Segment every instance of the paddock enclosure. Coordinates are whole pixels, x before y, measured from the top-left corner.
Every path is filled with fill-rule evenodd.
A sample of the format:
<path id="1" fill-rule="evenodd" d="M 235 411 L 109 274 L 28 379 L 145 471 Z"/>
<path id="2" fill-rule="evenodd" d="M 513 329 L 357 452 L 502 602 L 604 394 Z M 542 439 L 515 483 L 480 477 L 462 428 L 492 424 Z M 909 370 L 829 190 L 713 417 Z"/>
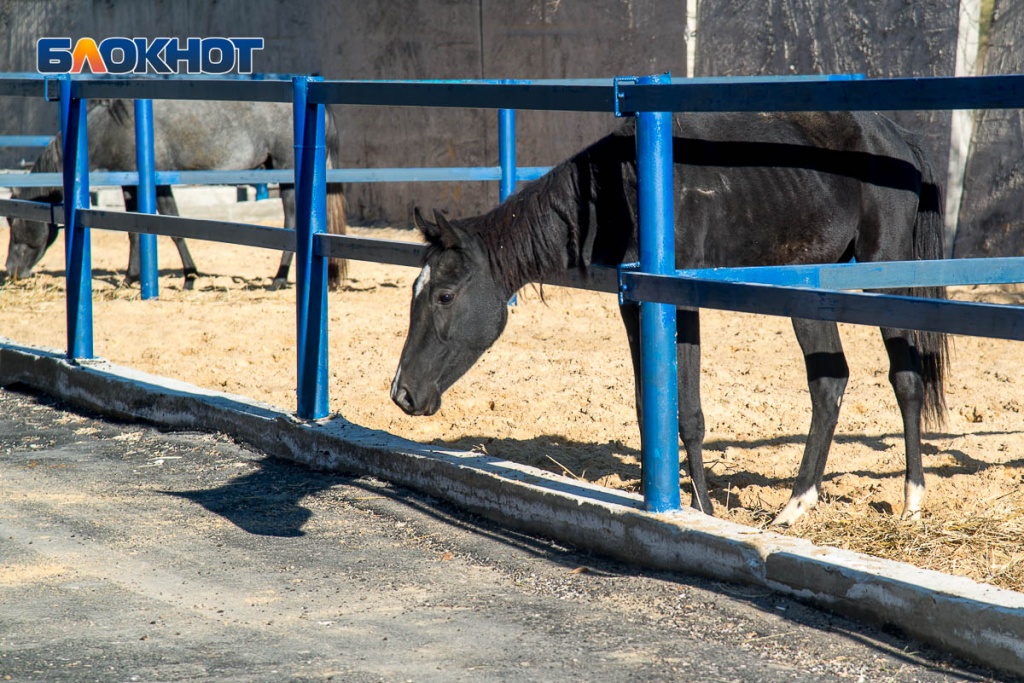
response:
<path id="1" fill-rule="evenodd" d="M 640 441 L 635 418 L 628 348 L 612 295 L 555 287 L 523 290 L 504 336 L 473 370 L 450 390 L 439 414 L 429 418 L 408 418 L 389 400 L 388 389 L 406 332 L 409 293 L 417 272 L 409 268 L 352 261 L 350 282 L 330 299 L 330 409 L 359 424 L 423 442 L 486 453 L 616 488 L 638 487 Z M 946 429 L 924 437 L 927 498 L 922 525 L 899 524 L 897 515 L 902 503 L 902 427 L 886 375 L 886 358 L 877 329 L 843 324 L 841 331 L 852 371 L 823 490 L 823 502 L 788 533 L 1022 590 L 1020 515 L 1024 511 L 1020 379 L 1024 350 L 1019 343 L 968 337 L 955 338 Z M 170 272 L 179 266 L 169 240 L 161 238 L 161 297 L 144 303 L 137 288 L 118 287 L 128 240 L 120 232 L 93 232 L 97 353 L 116 363 L 290 408 L 295 400 L 294 290 L 268 292 L 275 252 L 195 240 L 192 252 L 207 265 L 193 292 L 184 291 Z M 785 502 L 801 453 L 810 408 L 799 351 L 787 319 L 706 310 L 702 324 L 706 348 L 702 379 L 707 421 L 707 461 L 717 516 L 762 527 Z M 34 279 L 2 285 L 0 301 L 0 333 L 17 341 L 59 349 L 65 344 L 63 254 L 49 251 Z M 1003 287 L 998 293 L 962 287 L 957 297 L 1022 303 L 1024 295 Z M 353 234 L 413 240 L 412 231 L 353 228 Z M 182 214 L 234 210 L 233 206 L 191 206 L 185 202 Z M 588 354 L 579 353 L 583 336 L 588 339 Z M 272 199 L 264 211 L 276 220 Z"/>

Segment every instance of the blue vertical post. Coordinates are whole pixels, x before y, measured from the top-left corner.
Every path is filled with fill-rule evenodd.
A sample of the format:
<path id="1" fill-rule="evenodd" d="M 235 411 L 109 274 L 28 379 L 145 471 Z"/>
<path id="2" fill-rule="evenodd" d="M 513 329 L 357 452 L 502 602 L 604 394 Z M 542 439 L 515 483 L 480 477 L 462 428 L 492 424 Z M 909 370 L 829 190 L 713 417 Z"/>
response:
<path id="1" fill-rule="evenodd" d="M 327 259 L 314 253 L 316 235 L 326 232 L 327 216 L 326 197 L 325 105 L 307 102 L 309 82 L 322 78 L 298 77 L 293 80 L 293 110 L 295 134 L 296 238 L 297 354 L 298 360 L 297 415 L 304 419 L 320 419 L 328 415 L 327 296 Z"/>
<path id="2" fill-rule="evenodd" d="M 500 109 L 498 118 L 499 138 L 499 165 L 501 170 L 500 193 L 500 201 L 504 202 L 509 196 L 515 192 L 516 184 L 516 111 L 512 109 Z M 517 305 L 517 295 L 513 294 L 508 305 Z"/>
<path id="3" fill-rule="evenodd" d="M 504 202 L 515 190 L 516 186 L 516 111 L 511 109 L 500 109 L 498 122 L 499 134 L 499 163 L 501 171 L 500 196 L 500 201 Z"/>
<path id="4" fill-rule="evenodd" d="M 138 212 L 145 214 L 156 214 L 156 198 L 152 101 L 147 99 L 134 101 L 135 126 L 136 162 L 139 180 L 137 190 Z M 158 298 L 157 238 L 154 234 L 139 234 L 140 282 L 142 300 Z"/>
<path id="5" fill-rule="evenodd" d="M 676 311 L 673 305 L 641 302 L 641 368 L 643 413 L 642 438 L 642 469 L 646 508 L 657 513 L 680 508 L 676 336 Z M 644 273 L 673 274 L 675 267 L 672 132 L 672 114 L 664 112 L 642 112 L 637 115 L 637 154 L 638 166 L 640 269 Z M 639 78 L 638 84 L 659 84 L 672 82 L 669 73 Z"/>
<path id="6" fill-rule="evenodd" d="M 89 209 L 89 176 L 86 102 L 72 95 L 72 80 L 64 76 L 59 83 L 63 150 L 63 182 L 65 229 L 67 342 L 67 356 L 72 359 L 88 359 L 93 357 L 92 289 L 91 250 L 89 229 L 78 225 L 77 209 Z"/>

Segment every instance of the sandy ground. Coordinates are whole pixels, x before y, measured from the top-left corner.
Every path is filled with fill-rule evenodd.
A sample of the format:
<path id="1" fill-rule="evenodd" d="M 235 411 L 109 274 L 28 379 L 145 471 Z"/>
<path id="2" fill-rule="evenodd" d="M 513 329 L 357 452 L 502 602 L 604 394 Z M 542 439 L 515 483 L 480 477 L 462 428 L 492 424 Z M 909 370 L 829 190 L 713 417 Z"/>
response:
<path id="1" fill-rule="evenodd" d="M 414 269 L 353 261 L 345 289 L 330 296 L 330 407 L 352 421 L 422 442 L 483 452 L 614 487 L 636 488 L 639 476 L 639 443 L 626 341 L 613 296 L 552 287 L 524 290 L 503 337 L 446 395 L 441 411 L 430 417 L 409 418 L 390 402 L 388 392 L 405 336 Z M 878 329 L 844 325 L 841 331 L 852 372 L 818 508 L 787 533 L 955 573 L 1018 590 L 1024 589 L 1024 546 L 1021 535 L 1024 423 L 1017 371 L 1024 359 L 1024 346 L 1013 342 L 961 337 L 954 340 L 953 371 L 948 383 L 946 425 L 926 435 L 924 447 L 928 495 L 922 522 L 902 525 L 903 457 L 902 426 L 887 376 L 887 364 Z M 295 363 L 294 289 L 267 292 L 279 255 L 272 252 L 206 242 L 190 243 L 202 277 L 193 292 L 182 290 L 178 258 L 168 239 L 160 238 L 160 299 L 141 302 L 138 289 L 119 286 L 128 255 L 125 235 L 93 230 L 95 352 L 113 362 L 294 409 Z M 717 516 L 763 527 L 785 502 L 801 456 L 811 412 L 801 355 L 787 319 L 708 311 L 701 316 L 704 343 L 702 386 L 707 427 L 706 458 Z M 60 349 L 65 347 L 63 252 L 59 241 L 29 281 L 0 283 L 0 335 L 25 343 Z M 1019 292 L 958 290 L 956 297 L 1020 304 Z M 355 234 L 416 241 L 415 232 L 354 228 Z M 7 229 L 0 229 L 0 259 L 6 259 Z"/>

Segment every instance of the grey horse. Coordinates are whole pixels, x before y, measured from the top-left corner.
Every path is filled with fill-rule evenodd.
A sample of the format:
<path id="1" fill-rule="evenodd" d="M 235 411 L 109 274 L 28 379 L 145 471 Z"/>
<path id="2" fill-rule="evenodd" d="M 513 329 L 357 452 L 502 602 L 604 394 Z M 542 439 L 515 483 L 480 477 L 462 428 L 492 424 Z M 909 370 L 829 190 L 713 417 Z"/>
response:
<path id="1" fill-rule="evenodd" d="M 157 170 L 232 170 L 294 168 L 294 143 L 291 105 L 278 103 L 159 100 L 153 102 L 155 166 Z M 95 100 L 88 111 L 89 166 L 91 170 L 136 171 L 134 108 L 130 99 Z M 10 242 L 6 266 L 9 277 L 27 278 L 57 236 L 56 226 L 10 217 Z M 344 199 L 340 184 L 330 183 L 327 188 L 328 233 L 346 234 Z M 33 165 L 31 172 L 60 172 L 62 167 L 62 146 L 59 134 L 53 139 Z M 14 188 L 13 198 L 56 203 L 64 201 L 61 187 Z M 328 167 L 338 166 L 339 134 L 333 115 L 327 115 L 326 128 Z M 183 238 L 172 238 L 181 256 L 186 289 L 191 289 L 198 272 Z M 285 228 L 295 228 L 296 206 L 294 184 L 281 184 Z M 170 186 L 157 186 L 157 211 L 166 215 L 179 215 Z M 125 283 L 130 284 L 139 279 L 138 235 L 131 233 L 129 260 Z M 341 259 L 330 259 L 328 280 L 331 290 L 339 288 L 346 267 Z M 293 254 L 285 251 L 271 288 L 276 290 L 285 284 Z M 122 188 L 127 211 L 138 210 L 137 190 L 133 185 Z"/>

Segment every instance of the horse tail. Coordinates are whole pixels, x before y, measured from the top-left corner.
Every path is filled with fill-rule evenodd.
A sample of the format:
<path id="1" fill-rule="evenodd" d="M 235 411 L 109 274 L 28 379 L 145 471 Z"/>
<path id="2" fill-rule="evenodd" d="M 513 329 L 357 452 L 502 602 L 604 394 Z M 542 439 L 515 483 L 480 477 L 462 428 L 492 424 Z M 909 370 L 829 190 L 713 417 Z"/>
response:
<path id="1" fill-rule="evenodd" d="M 919 260 L 935 260 L 944 258 L 944 226 L 941 188 L 930 161 L 917 139 L 910 139 L 909 143 L 921 173 L 918 206 L 913 235 L 913 258 Z M 949 369 L 949 339 L 947 334 L 928 331 L 912 331 L 912 339 L 920 355 L 925 392 L 923 410 L 925 425 L 934 427 L 944 424 L 946 410 L 945 395 L 945 379 Z M 946 287 L 942 286 L 911 287 L 910 295 L 940 299 L 947 299 Z"/>
<path id="2" fill-rule="evenodd" d="M 347 234 L 346 209 L 342 183 L 327 183 L 326 192 L 328 227 L 328 233 L 342 235 Z M 333 110 L 327 106 L 327 127 L 326 131 L 327 163 L 327 169 L 340 168 L 340 137 L 336 123 Z M 341 286 L 341 281 L 347 277 L 347 260 L 338 258 L 330 258 L 328 262 L 328 285 L 330 290 L 336 290 Z"/>

